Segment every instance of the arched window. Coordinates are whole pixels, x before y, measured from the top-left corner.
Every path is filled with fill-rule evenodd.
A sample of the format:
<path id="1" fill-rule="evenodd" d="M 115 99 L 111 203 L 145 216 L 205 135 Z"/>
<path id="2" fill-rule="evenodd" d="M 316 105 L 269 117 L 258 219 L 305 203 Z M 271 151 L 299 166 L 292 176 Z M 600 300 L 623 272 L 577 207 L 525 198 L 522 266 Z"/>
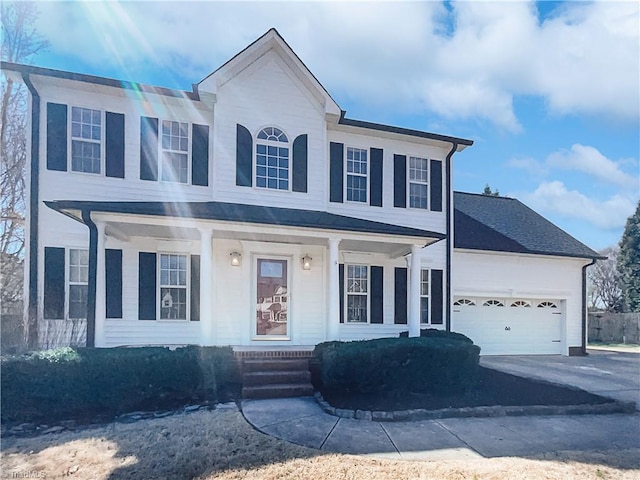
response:
<path id="1" fill-rule="evenodd" d="M 483 303 L 483 306 L 504 307 L 504 303 L 498 300 L 492 299 L 488 300 Z"/>
<path id="2" fill-rule="evenodd" d="M 289 190 L 290 153 L 289 141 L 285 133 L 281 130 L 275 127 L 265 127 L 258 133 L 256 143 L 256 187 L 280 190 Z"/>
<path id="3" fill-rule="evenodd" d="M 557 308 L 556 304 L 552 302 L 548 301 L 545 301 L 538 304 L 538 308 L 550 308 L 554 309 Z"/>
<path id="4" fill-rule="evenodd" d="M 526 308 L 531 307 L 531 302 L 522 300 L 518 300 L 516 301 L 515 301 L 509 306 L 514 307 L 524 307 Z"/>
<path id="5" fill-rule="evenodd" d="M 455 306 L 475 306 L 475 302 L 474 302 L 471 300 L 466 298 L 463 298 L 456 300 L 454 303 Z"/>

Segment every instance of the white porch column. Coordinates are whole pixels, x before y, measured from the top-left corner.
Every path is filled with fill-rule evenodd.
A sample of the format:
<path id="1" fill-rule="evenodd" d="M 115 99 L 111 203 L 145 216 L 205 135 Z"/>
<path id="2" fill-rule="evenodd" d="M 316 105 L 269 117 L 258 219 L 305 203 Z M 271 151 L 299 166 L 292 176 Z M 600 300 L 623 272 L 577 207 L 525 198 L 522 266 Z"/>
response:
<path id="1" fill-rule="evenodd" d="M 420 245 L 413 245 L 411 248 L 410 271 L 409 288 L 409 317 L 408 321 L 409 335 L 411 337 L 416 337 L 420 336 L 420 273 L 421 271 L 420 252 L 422 248 Z"/>
<path id="2" fill-rule="evenodd" d="M 96 277 L 96 301 L 95 324 L 95 347 L 105 347 L 105 341 L 106 297 L 106 273 L 105 250 L 105 223 L 96 223 L 97 231 L 97 254 Z"/>
<path id="3" fill-rule="evenodd" d="M 329 238 L 328 267 L 328 305 L 327 328 L 327 340 L 337 340 L 339 336 L 340 303 L 339 292 L 339 249 L 340 239 Z"/>
<path id="4" fill-rule="evenodd" d="M 213 266 L 212 243 L 212 229 L 200 228 L 200 244 L 201 248 L 200 255 L 200 317 L 201 337 L 200 341 L 201 345 L 213 345 L 214 341 L 213 296 Z"/>

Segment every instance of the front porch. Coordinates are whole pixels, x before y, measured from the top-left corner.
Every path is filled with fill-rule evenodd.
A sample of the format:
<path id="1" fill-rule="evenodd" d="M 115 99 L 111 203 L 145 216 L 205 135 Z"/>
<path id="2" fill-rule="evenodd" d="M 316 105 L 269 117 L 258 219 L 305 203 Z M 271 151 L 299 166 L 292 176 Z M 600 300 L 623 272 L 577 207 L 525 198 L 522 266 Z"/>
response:
<path id="1" fill-rule="evenodd" d="M 235 345 L 238 357 L 250 355 L 242 352 L 308 352 L 317 344 L 329 340 L 351 340 L 396 336 L 403 330 L 418 336 L 424 301 L 425 278 L 420 273 L 426 268 L 440 268 L 440 289 L 446 249 L 443 244 L 428 250 L 423 248 L 442 239 L 444 234 L 319 212 L 207 202 L 193 205 L 120 202 L 49 202 L 49 206 L 88 225 L 90 229 L 88 335 L 98 347 L 159 344 Z M 443 292 L 433 300 L 433 310 L 442 312 Z M 92 309 L 92 281 L 95 285 Z"/>

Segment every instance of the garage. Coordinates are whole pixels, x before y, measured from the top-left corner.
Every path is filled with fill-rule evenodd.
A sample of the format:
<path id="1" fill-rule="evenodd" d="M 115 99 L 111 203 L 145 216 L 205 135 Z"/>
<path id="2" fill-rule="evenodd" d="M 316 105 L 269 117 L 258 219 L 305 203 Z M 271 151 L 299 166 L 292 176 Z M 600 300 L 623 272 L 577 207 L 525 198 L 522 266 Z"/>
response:
<path id="1" fill-rule="evenodd" d="M 563 354 L 563 302 L 556 300 L 542 299 L 521 299 L 489 297 L 454 297 L 452 330 L 465 334 L 481 347 L 481 355 Z"/>

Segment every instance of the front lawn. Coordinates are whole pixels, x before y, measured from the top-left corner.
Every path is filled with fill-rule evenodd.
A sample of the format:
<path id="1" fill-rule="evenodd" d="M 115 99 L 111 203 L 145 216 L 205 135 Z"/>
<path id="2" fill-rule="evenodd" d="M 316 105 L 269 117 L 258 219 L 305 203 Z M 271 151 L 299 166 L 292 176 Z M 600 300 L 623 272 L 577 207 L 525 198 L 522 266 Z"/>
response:
<path id="1" fill-rule="evenodd" d="M 394 480 L 404 479 L 439 480 L 481 479 L 485 480 L 592 479 L 638 478 L 638 451 L 612 449 L 599 452 L 557 452 L 550 458 L 481 458 L 441 461 L 410 461 L 384 460 L 350 455 L 330 454 L 294 445 L 263 434 L 250 427 L 239 412 L 213 410 L 179 415 L 127 424 L 116 423 L 102 427 L 29 438 L 7 438 L 2 440 L 2 478 L 91 479 L 212 479 L 225 480 L 248 479 L 272 480 L 293 479 L 345 479 Z"/>

